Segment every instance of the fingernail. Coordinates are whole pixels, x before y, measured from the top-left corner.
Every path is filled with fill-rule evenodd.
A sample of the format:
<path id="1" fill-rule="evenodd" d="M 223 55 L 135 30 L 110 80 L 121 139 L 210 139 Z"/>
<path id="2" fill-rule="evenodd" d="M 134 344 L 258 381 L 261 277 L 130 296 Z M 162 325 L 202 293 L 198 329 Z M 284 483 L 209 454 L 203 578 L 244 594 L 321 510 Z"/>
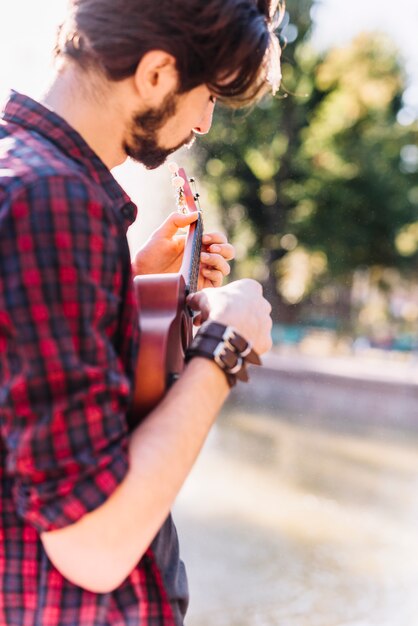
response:
<path id="1" fill-rule="evenodd" d="M 202 238 L 203 243 L 209 243 L 211 241 L 211 237 L 208 235 L 204 235 Z"/>
<path id="2" fill-rule="evenodd" d="M 206 253 L 202 253 L 201 255 L 201 259 L 204 261 L 205 261 L 209 260 L 210 256 L 210 255 Z"/>
<path id="3" fill-rule="evenodd" d="M 212 245 L 214 246 L 211 246 L 210 250 L 215 253 L 219 253 L 221 250 L 220 246 L 216 245 Z"/>

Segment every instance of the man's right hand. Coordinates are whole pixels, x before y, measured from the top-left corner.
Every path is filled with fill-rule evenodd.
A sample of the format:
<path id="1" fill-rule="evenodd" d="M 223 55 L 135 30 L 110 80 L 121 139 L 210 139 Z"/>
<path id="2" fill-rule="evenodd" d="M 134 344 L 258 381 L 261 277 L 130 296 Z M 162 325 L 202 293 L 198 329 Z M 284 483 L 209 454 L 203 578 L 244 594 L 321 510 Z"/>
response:
<path id="1" fill-rule="evenodd" d="M 246 340 L 250 342 L 257 353 L 262 354 L 270 350 L 272 346 L 271 331 L 272 327 L 271 312 L 271 305 L 263 296 L 261 284 L 251 279 L 242 279 L 230 283 L 215 290 L 207 289 L 192 294 L 187 301 L 191 309 L 198 312 L 194 323 L 199 325 L 208 320 L 215 321 L 235 328 Z"/>

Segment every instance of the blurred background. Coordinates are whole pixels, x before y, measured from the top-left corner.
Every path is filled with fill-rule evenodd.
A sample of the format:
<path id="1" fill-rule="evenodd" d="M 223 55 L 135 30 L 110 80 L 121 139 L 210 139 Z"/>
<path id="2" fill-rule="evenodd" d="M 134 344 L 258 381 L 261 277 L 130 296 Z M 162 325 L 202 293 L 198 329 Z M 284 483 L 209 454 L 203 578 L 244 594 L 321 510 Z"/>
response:
<path id="1" fill-rule="evenodd" d="M 418 623 L 418 601 L 415 590 L 418 571 L 418 375 L 417 362 L 418 348 L 418 5 L 406 0 L 287 0 L 287 12 L 279 31 L 288 42 L 283 54 L 283 84 L 275 99 L 267 98 L 250 112 L 239 113 L 218 109 L 211 133 L 177 158 L 198 180 L 207 228 L 223 228 L 238 249 L 232 277 L 251 276 L 261 281 L 273 306 L 275 347 L 246 386 L 234 391 L 178 501 L 176 512 L 184 558 L 188 565 L 192 598 L 187 626 L 412 626 Z M 48 84 L 54 35 L 65 10 L 65 0 L 16 0 L 3 3 L 0 45 L 0 99 L 13 87 L 37 98 Z M 133 251 L 173 208 L 169 173 L 164 167 L 151 173 L 130 162 L 113 172 L 139 206 L 139 218 L 128 234 Z"/>

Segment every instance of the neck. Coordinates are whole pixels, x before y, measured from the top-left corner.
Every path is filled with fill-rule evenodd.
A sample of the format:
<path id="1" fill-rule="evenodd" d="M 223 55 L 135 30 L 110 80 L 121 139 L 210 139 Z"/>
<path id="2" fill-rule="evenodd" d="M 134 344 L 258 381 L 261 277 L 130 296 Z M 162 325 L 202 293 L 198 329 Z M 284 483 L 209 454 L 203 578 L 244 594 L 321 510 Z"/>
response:
<path id="1" fill-rule="evenodd" d="M 125 125 L 125 117 L 120 105 L 118 83 L 113 89 L 96 76 L 77 70 L 71 64 L 60 69 L 40 101 L 59 115 L 81 135 L 86 142 L 105 164 L 110 169 L 126 161 L 126 155 L 123 150 L 123 140 Z"/>

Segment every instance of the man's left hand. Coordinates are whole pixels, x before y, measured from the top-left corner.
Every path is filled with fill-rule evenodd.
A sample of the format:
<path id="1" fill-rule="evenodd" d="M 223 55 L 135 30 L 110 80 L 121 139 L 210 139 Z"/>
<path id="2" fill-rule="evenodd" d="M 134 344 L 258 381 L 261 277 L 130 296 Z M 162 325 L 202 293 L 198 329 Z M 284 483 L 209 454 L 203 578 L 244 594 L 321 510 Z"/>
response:
<path id="1" fill-rule="evenodd" d="M 160 227 L 155 231 L 137 253 L 133 261 L 132 267 L 134 275 L 161 273 L 176 273 L 180 270 L 186 238 L 186 234 L 179 234 L 179 229 L 187 227 L 197 219 L 197 213 L 183 214 L 176 212 L 170 214 Z M 202 243 L 202 250 L 198 286 L 198 290 L 209 287 L 218 287 L 222 284 L 224 277 L 230 273 L 229 261 L 233 259 L 235 255 L 234 247 L 228 241 L 224 234 L 217 232 L 203 234 Z"/>

